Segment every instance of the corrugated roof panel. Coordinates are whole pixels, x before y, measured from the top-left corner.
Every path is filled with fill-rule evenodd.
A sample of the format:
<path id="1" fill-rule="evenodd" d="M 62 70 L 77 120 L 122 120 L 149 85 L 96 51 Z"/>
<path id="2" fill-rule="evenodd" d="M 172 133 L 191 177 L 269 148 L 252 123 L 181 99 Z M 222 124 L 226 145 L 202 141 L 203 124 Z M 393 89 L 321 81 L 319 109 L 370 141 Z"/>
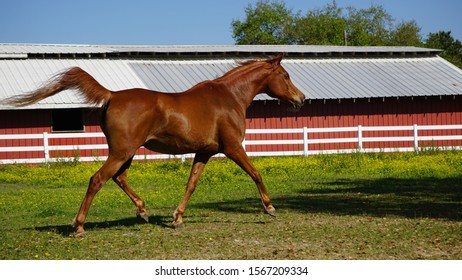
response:
<path id="1" fill-rule="evenodd" d="M 173 90 L 167 76 L 166 76 L 164 71 L 163 70 L 153 66 L 150 64 L 145 63 L 141 65 L 137 65 L 137 68 L 141 70 L 147 74 L 143 76 L 143 80 L 149 89 L 165 92 L 172 92 Z"/>
<path id="2" fill-rule="evenodd" d="M 394 80 L 387 80 L 390 78 L 389 73 L 385 72 L 383 68 L 379 67 L 382 65 L 379 65 L 370 60 L 368 60 L 363 63 L 357 66 L 357 70 L 362 74 L 360 74 L 363 79 L 363 83 L 368 86 L 368 92 L 371 97 L 381 97 L 391 95 L 390 89 L 393 87 L 388 84 L 389 81 L 392 85 L 396 84 Z"/>
<path id="3" fill-rule="evenodd" d="M 151 46 L 135 45 L 73 45 L 39 44 L 0 44 L 0 58 L 26 58 L 30 55 L 59 55 L 63 54 L 67 55 L 102 54 L 118 54 L 130 57 L 140 54 L 150 55 L 155 54 L 177 54 L 181 56 L 189 56 L 197 54 L 204 55 L 222 55 L 231 56 L 237 54 L 262 55 L 280 52 L 303 55 L 322 54 L 330 54 L 343 55 L 358 54 L 367 55 L 373 53 L 380 53 L 386 55 L 392 54 L 423 55 L 436 55 L 441 50 L 413 47 L 388 46 L 370 47 L 340 46 L 280 45 L 162 45 Z"/>
<path id="4" fill-rule="evenodd" d="M 118 90 L 136 87 L 145 87 L 143 82 L 134 73 L 128 65 L 127 61 L 95 60 L 73 60 L 53 59 L 41 60 L 30 59 L 26 60 L 0 60 L 0 87 L 2 90 L 0 93 L 0 99 L 35 90 L 49 80 L 55 75 L 71 67 L 78 66 L 91 74 L 96 80 L 109 89 L 114 90 Z M 83 103 L 73 90 L 66 90 L 59 94 L 41 101 L 37 104 L 26 108 L 50 108 L 85 107 L 90 106 Z M 3 106 L 0 108 L 12 108 Z M 123 75 L 126 78 L 120 79 Z"/>
<path id="5" fill-rule="evenodd" d="M 216 79 L 217 69 L 220 74 L 220 71 L 216 68 L 212 67 L 205 63 L 198 63 L 193 66 L 196 68 L 197 74 L 201 77 L 199 82 L 201 81 L 208 80 Z M 178 70 L 183 72 L 185 69 L 181 66 L 178 67 Z M 197 80 L 196 83 L 198 82 Z"/>
<path id="6" fill-rule="evenodd" d="M 435 79 L 434 75 L 438 72 L 430 65 L 432 64 L 427 64 L 425 60 L 419 63 L 419 70 L 421 74 L 417 76 L 413 76 L 408 74 L 410 72 L 416 71 L 415 67 L 417 67 L 415 63 L 408 62 L 404 65 L 405 67 L 401 68 L 397 65 L 395 65 L 395 71 L 397 74 L 396 79 L 404 86 L 403 84 L 411 88 L 410 94 L 417 95 L 421 92 L 427 92 L 427 95 L 432 95 L 431 89 L 434 88 L 434 83 L 439 81 L 444 82 L 441 80 Z M 401 75 L 405 77 L 405 79 L 400 79 Z M 445 86 L 443 82 L 440 87 Z M 405 93 L 400 95 L 405 97 Z"/>
<path id="7" fill-rule="evenodd" d="M 294 76 L 290 71 L 289 73 L 294 84 L 310 99 L 321 99 L 321 95 L 326 97 L 332 94 L 325 87 L 326 82 L 322 80 L 315 63 L 308 63 L 305 61 L 304 63 L 299 65 L 299 72 Z M 288 65 L 292 65 L 285 63 L 283 65 Z M 327 76 L 326 79 L 330 79 Z"/>
<path id="8" fill-rule="evenodd" d="M 155 76 L 149 68 L 144 67 L 140 67 L 140 66 L 145 63 L 133 63 L 129 62 L 128 65 L 135 73 L 142 82 L 143 80 L 143 84 L 147 87 L 145 88 L 153 88 L 153 85 L 150 81 L 149 77 L 155 77 Z"/>
<path id="9" fill-rule="evenodd" d="M 315 93 L 313 97 L 309 98 L 316 99 L 328 99 L 335 98 L 337 92 L 332 85 L 333 73 L 326 73 L 322 66 L 325 65 L 317 62 L 311 64 L 307 63 L 307 67 L 305 72 L 299 77 L 295 77 L 293 78 L 295 85 L 298 79 L 305 79 L 306 76 L 310 78 L 307 82 L 308 88 L 311 89 L 311 85 L 314 85 L 314 88 L 310 91 Z M 299 89 L 303 92 L 307 92 L 303 90 Z"/>
<path id="10" fill-rule="evenodd" d="M 343 66 L 337 63 L 327 63 L 322 65 L 322 67 L 316 67 L 320 70 L 319 75 L 321 80 L 324 84 L 324 88 L 331 92 L 330 98 L 336 98 L 336 96 L 342 95 L 347 97 L 351 95 L 347 93 L 353 89 L 345 85 L 349 80 L 347 75 L 342 75 L 342 72 Z M 328 78 L 326 81 L 324 77 Z"/>
<path id="11" fill-rule="evenodd" d="M 163 72 L 165 73 L 167 79 L 170 83 L 171 88 L 170 92 L 181 92 L 186 90 L 193 86 L 189 84 L 188 79 L 184 77 L 189 75 L 187 71 L 177 71 L 179 70 L 177 66 L 172 64 L 168 64 L 163 68 Z M 182 70 L 184 69 L 179 69 Z"/>
<path id="12" fill-rule="evenodd" d="M 28 54 L 98 54 L 111 53 L 115 51 L 114 49 L 108 46 L 88 45 L 68 45 L 36 44 L 0 44 L 0 57 L 7 58 L 21 58 L 17 55 L 24 55 L 21 57 L 26 58 Z"/>
<path id="13" fill-rule="evenodd" d="M 163 61 L 161 62 L 156 61 L 140 63 L 130 63 L 130 65 L 134 70 L 144 81 L 148 88 L 159 91 L 168 92 L 182 92 L 203 81 L 214 79 L 223 75 L 227 70 L 232 68 L 234 61 L 230 60 L 228 61 L 200 61 L 196 62 L 186 61 L 178 62 L 180 61 L 170 62 Z"/>
<path id="14" fill-rule="evenodd" d="M 448 66 L 446 61 L 438 57 L 433 58 L 397 59 L 359 59 L 337 60 L 307 60 L 301 63 L 295 60 L 292 61 L 300 66 L 295 75 L 291 74 L 292 80 L 304 90 L 309 98 L 321 99 L 338 98 L 396 97 L 405 96 L 446 95 L 461 94 L 462 70 Z M 286 61 L 288 65 L 292 62 Z"/>
<path id="15" fill-rule="evenodd" d="M 126 46 L 122 45 L 114 45 L 110 46 L 104 46 L 119 52 L 126 52 L 179 53 L 234 53 L 238 52 L 245 53 L 273 53 L 277 52 L 300 53 L 393 53 L 419 53 L 438 52 L 438 50 L 415 47 L 401 46 L 379 46 L 375 47 L 339 46 L 302 45 L 172 45 L 142 46 L 130 45 Z"/>
<path id="16" fill-rule="evenodd" d="M 402 86 L 397 88 L 398 90 L 402 88 L 407 88 L 410 90 L 405 92 L 401 91 L 399 92 L 399 96 L 414 95 L 421 95 L 423 92 L 427 95 L 446 95 L 451 93 L 447 91 L 447 80 L 442 76 L 439 77 L 439 72 L 435 66 L 439 64 L 438 60 L 430 62 L 429 60 L 422 60 L 420 61 L 407 61 L 399 65 L 395 65 L 394 71 L 396 72 L 395 80 Z M 416 73 L 417 71 L 420 75 L 414 75 L 411 73 Z"/>
<path id="17" fill-rule="evenodd" d="M 388 77 L 380 79 L 384 85 L 382 90 L 386 90 L 386 92 L 382 92 L 382 95 L 389 94 L 391 88 L 393 88 L 393 92 L 395 96 L 400 96 L 413 93 L 414 89 L 408 82 L 405 82 L 407 69 L 403 74 L 399 66 L 404 64 L 400 62 L 390 62 L 388 63 L 384 63 L 380 64 L 381 68 L 375 71 L 380 71 L 381 75 L 377 77 L 383 76 L 381 77 Z"/>
<path id="18" fill-rule="evenodd" d="M 192 64 L 186 64 L 185 67 L 185 71 L 188 71 L 186 72 L 191 74 L 186 76 L 186 77 L 190 86 L 192 84 L 197 84 L 197 81 L 201 81 L 207 79 L 207 78 L 202 75 L 198 70 L 197 72 L 197 66 Z"/>
<path id="19" fill-rule="evenodd" d="M 368 59 L 364 58 L 348 59 L 283 59 L 283 65 L 289 73 L 295 85 L 311 99 L 335 99 L 414 96 L 449 95 L 462 95 L 462 71 L 439 57 L 428 57 L 424 58 L 412 58 Z M 237 65 L 234 59 L 217 60 L 160 61 L 148 60 L 70 59 L 29 59 L 25 60 L 0 60 L 0 99 L 21 93 L 34 90 L 54 75 L 70 67 L 79 66 L 95 77 L 102 85 L 111 90 L 140 87 L 166 92 L 178 92 L 186 90 L 200 82 L 219 77 Z M 89 106 L 81 104 L 72 91 L 67 91 L 41 102 L 40 104 L 30 108 Z M 255 100 L 264 100 L 270 98 L 266 95 L 258 95 Z"/>
<path id="20" fill-rule="evenodd" d="M 309 86 L 308 83 L 312 82 L 313 78 L 308 75 L 309 71 L 306 71 L 306 75 L 302 74 L 305 72 L 305 68 L 308 67 L 304 62 L 302 63 L 288 63 L 290 64 L 285 63 L 283 64 L 285 68 L 289 73 L 291 79 L 296 86 L 301 89 L 302 88 L 306 89 L 310 87 Z M 311 92 L 305 91 L 304 94 L 305 94 L 307 98 L 314 98 L 314 96 L 315 92 Z"/>
<path id="21" fill-rule="evenodd" d="M 345 77 L 346 82 L 347 81 L 348 85 L 346 88 L 346 94 L 345 98 L 354 98 L 371 97 L 370 87 L 365 76 L 363 75 L 351 75 L 360 66 L 356 65 L 351 65 L 348 67 L 349 62 L 343 62 L 341 65 L 340 70 L 338 75 Z"/>
<path id="22" fill-rule="evenodd" d="M 441 86 L 445 87 L 448 92 L 452 92 L 453 94 L 457 94 L 457 92 L 460 92 L 462 85 L 462 80 L 459 74 L 461 70 L 443 59 L 440 59 L 439 62 L 436 66 L 432 75 L 434 78 L 446 82 Z"/>

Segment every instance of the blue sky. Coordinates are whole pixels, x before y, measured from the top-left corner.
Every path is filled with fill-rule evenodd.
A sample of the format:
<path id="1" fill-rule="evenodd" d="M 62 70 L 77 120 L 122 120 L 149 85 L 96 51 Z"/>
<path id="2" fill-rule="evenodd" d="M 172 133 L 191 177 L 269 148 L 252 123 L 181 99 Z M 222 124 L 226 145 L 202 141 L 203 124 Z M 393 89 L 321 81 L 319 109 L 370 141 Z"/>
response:
<path id="1" fill-rule="evenodd" d="M 0 43 L 38 43 L 61 44 L 134 44 L 161 45 L 234 44 L 230 24 L 233 19 L 244 19 L 244 10 L 247 5 L 257 1 L 245 0 L 233 0 L 229 1 L 211 0 L 174 0 L 150 1 L 132 0 L 128 1 L 114 0 L 42 0 L 0 0 Z M 371 4 L 382 5 L 398 21 L 415 19 L 422 30 L 424 37 L 430 32 L 451 31 L 454 38 L 462 40 L 462 0 L 421 1 L 417 0 L 364 0 L 350 1 L 336 0 L 340 7 L 352 6 L 359 8 L 368 8 Z M 322 7 L 332 0 L 285 0 L 286 6 L 296 11 L 300 10 L 305 14 L 309 9 Z"/>

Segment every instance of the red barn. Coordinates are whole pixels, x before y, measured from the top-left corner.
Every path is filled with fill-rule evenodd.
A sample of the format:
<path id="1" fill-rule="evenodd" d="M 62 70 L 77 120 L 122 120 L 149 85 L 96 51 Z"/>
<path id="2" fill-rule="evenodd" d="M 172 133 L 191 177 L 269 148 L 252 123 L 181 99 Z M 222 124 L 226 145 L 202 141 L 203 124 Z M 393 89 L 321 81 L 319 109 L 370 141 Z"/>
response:
<path id="1" fill-rule="evenodd" d="M 438 56 L 439 50 L 410 47 L 347 47 L 325 46 L 121 46 L 0 44 L 0 99 L 33 90 L 49 79 L 55 74 L 73 66 L 79 66 L 91 74 L 104 86 L 112 90 L 117 90 L 136 87 L 168 92 L 182 91 L 201 81 L 218 77 L 235 66 L 237 60 L 267 57 L 279 52 L 286 52 L 283 65 L 289 73 L 293 82 L 307 96 L 307 102 L 299 112 L 264 94 L 257 96 L 247 112 L 247 128 L 250 132 L 244 144 L 249 153 L 266 152 L 270 154 L 307 154 L 306 150 L 331 151 L 358 149 L 413 149 L 417 126 L 424 128 L 418 132 L 422 144 L 439 146 L 462 147 L 462 70 Z M 48 158 L 79 157 L 87 160 L 106 156 L 105 139 L 99 135 L 98 112 L 80 101 L 72 91 L 67 91 L 29 107 L 17 108 L 0 105 L 0 163 L 21 162 L 42 162 L 45 154 Z M 300 131 L 283 131 L 268 133 L 254 129 L 304 129 L 308 139 L 301 140 Z M 141 148 L 138 158 L 149 157 L 152 153 Z M 266 140 L 284 140 L 288 143 L 267 145 Z M 98 133 L 84 138 L 70 132 Z M 382 137 L 396 137 L 391 141 L 383 141 Z M 457 125 L 450 127 L 430 127 L 434 125 Z M 323 128 L 336 128 L 326 132 Z M 392 126 L 403 127 L 394 130 Z M 346 141 L 334 140 L 340 137 Z M 334 139 L 329 142 L 322 139 Z"/>

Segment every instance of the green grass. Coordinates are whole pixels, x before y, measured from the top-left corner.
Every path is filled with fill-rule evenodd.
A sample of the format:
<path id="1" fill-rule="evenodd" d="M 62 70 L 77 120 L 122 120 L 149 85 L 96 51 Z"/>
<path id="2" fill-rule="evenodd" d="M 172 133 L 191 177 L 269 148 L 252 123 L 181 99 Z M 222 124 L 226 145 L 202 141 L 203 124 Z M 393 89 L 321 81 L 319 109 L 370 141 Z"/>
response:
<path id="1" fill-rule="evenodd" d="M 146 224 L 135 217 L 135 210 L 128 197 L 112 182 L 108 182 L 95 198 L 86 221 L 87 239 L 76 239 L 71 237 L 73 230 L 70 224 L 83 199 L 90 176 L 100 167 L 101 163 L 59 163 L 48 166 L 9 165 L 0 167 L 0 220 L 1 236 L 0 259 L 462 259 L 462 152 L 451 151 L 430 153 L 326 155 L 302 157 L 254 158 L 253 162 L 261 172 L 278 214 L 276 219 L 264 214 L 256 187 L 249 177 L 232 162 L 225 159 L 212 160 L 207 166 L 196 191 L 190 201 L 184 219 L 186 226 L 181 230 L 171 229 L 172 213 L 183 196 L 191 162 L 182 163 L 178 161 L 135 162 L 130 169 L 129 182 L 137 193 L 146 201 L 151 223 Z"/>

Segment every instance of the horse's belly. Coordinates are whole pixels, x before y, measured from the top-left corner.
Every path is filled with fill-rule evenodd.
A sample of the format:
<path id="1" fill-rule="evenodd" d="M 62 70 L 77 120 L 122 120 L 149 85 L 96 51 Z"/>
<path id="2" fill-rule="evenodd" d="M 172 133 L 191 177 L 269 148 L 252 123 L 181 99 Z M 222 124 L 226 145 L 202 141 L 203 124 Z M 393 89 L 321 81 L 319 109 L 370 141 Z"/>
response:
<path id="1" fill-rule="evenodd" d="M 162 139 L 151 139 L 147 141 L 144 145 L 144 147 L 152 151 L 165 154 L 181 154 L 203 152 L 214 153 L 218 153 L 218 146 L 215 142 L 207 141 L 190 141 L 193 139 L 180 139 L 173 137 L 169 137 Z"/>

